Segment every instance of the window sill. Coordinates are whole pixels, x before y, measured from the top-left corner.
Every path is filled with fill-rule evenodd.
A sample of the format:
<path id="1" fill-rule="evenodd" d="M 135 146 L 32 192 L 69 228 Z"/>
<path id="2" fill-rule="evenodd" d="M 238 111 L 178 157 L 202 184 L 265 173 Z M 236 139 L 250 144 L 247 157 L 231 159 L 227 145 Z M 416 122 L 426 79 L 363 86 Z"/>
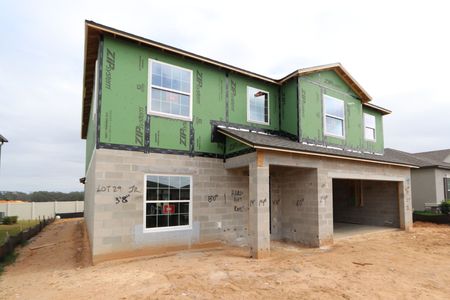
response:
<path id="1" fill-rule="evenodd" d="M 375 143 L 376 141 L 376 139 L 365 139 L 366 142 L 370 142 Z"/>
<path id="2" fill-rule="evenodd" d="M 270 124 L 270 122 L 264 122 L 254 121 L 247 119 L 247 122 L 250 123 L 254 124 L 263 125 L 269 126 Z"/>
<path id="3" fill-rule="evenodd" d="M 192 121 L 192 116 L 187 117 L 176 115 L 171 114 L 167 113 L 164 113 L 152 111 L 151 111 L 146 112 L 150 115 L 166 118 L 179 120 L 186 121 Z"/>
<path id="4" fill-rule="evenodd" d="M 345 135 L 343 136 L 336 135 L 328 133 L 324 133 L 324 136 L 329 137 L 337 138 L 340 139 L 344 140 L 346 139 Z"/>
<path id="5" fill-rule="evenodd" d="M 150 228 L 144 228 L 143 233 L 149 233 L 166 232 L 177 231 L 188 230 L 192 230 L 192 225 L 188 225 L 184 226 L 178 226 L 168 227 Z"/>

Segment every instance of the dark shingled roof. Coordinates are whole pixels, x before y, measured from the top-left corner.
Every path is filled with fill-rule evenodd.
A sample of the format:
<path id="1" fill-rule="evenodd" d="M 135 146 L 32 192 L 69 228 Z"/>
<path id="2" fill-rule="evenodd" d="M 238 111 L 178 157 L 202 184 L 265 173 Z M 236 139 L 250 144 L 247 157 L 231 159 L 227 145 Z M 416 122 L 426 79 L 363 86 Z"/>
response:
<path id="1" fill-rule="evenodd" d="M 388 154 L 380 155 L 361 152 L 356 152 L 321 146 L 306 144 L 294 141 L 284 137 L 262 133 L 245 131 L 236 129 L 218 127 L 218 131 L 227 136 L 255 148 L 259 148 L 295 152 L 301 152 L 307 154 L 323 156 L 332 156 L 338 158 L 369 161 L 377 163 L 400 165 L 407 167 L 417 167 L 415 163 L 408 161 L 396 156 L 392 156 Z"/>
<path id="2" fill-rule="evenodd" d="M 443 163 L 443 162 L 448 164 L 449 163 L 448 159 L 446 163 L 446 158 L 450 157 L 450 149 L 444 149 L 442 150 L 431 151 L 425 152 L 415 153 L 415 155 L 435 161 Z"/>
<path id="3" fill-rule="evenodd" d="M 386 148 L 385 150 L 385 154 L 401 159 L 410 163 L 418 166 L 422 168 L 429 167 L 434 167 L 439 168 L 450 169 L 450 163 L 443 162 L 450 154 L 450 149 L 434 151 L 417 153 L 410 153 L 398 150 Z"/>

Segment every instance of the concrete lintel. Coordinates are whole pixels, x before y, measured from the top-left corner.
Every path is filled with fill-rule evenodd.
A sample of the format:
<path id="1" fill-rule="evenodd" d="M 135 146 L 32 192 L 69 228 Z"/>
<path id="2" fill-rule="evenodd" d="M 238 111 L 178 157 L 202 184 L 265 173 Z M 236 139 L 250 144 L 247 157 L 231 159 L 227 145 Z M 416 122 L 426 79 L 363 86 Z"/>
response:
<path id="1" fill-rule="evenodd" d="M 224 168 L 227 169 L 231 169 L 250 166 L 249 165 L 250 163 L 256 161 L 257 157 L 257 153 L 255 152 L 251 152 L 253 153 L 250 153 L 234 157 L 226 159 L 226 161 L 224 164 Z"/>
<path id="2" fill-rule="evenodd" d="M 354 173 L 344 172 L 328 172 L 328 176 L 331 178 L 342 179 L 350 179 L 367 180 L 388 181 L 393 181 L 400 182 L 405 180 L 405 178 L 404 177 L 392 176 L 381 175 L 369 174 L 361 172 Z"/>

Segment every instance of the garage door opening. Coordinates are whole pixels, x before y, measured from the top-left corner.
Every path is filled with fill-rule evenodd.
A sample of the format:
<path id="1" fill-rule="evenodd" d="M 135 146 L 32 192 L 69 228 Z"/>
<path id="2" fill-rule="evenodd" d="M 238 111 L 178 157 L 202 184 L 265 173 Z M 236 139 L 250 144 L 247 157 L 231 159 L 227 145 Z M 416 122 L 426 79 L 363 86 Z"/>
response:
<path id="1" fill-rule="evenodd" d="M 334 238 L 338 239 L 354 235 L 395 228 L 399 228 L 400 224 L 399 215 L 398 192 L 398 183 L 389 181 L 362 180 L 350 179 L 333 179 L 333 204 Z"/>

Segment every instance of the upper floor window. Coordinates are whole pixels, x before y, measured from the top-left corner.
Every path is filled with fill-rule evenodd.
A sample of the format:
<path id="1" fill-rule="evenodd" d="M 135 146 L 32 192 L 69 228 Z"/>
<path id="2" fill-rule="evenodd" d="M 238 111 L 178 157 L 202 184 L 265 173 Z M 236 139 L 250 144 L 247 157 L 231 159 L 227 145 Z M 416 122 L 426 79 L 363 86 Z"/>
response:
<path id="1" fill-rule="evenodd" d="M 192 217 L 192 176 L 162 175 L 153 174 L 151 175 L 146 175 L 146 187 L 144 215 L 144 231 L 155 231 L 179 229 L 190 229 Z"/>
<path id="2" fill-rule="evenodd" d="M 247 87 L 247 121 L 250 122 L 268 125 L 269 123 L 269 92 L 265 91 L 251 87 Z"/>
<path id="3" fill-rule="evenodd" d="M 187 120 L 192 120 L 192 71 L 172 65 L 149 59 L 149 78 L 150 84 L 149 91 L 149 98 L 148 113 L 156 115 L 171 117 Z"/>
<path id="4" fill-rule="evenodd" d="M 364 114 L 364 135 L 366 140 L 375 141 L 376 139 L 376 130 L 375 117 L 372 115 L 365 113 Z"/>
<path id="5" fill-rule="evenodd" d="M 324 109 L 324 127 L 325 135 L 327 135 L 344 138 L 345 134 L 345 120 L 344 101 L 327 95 L 323 95 Z"/>

